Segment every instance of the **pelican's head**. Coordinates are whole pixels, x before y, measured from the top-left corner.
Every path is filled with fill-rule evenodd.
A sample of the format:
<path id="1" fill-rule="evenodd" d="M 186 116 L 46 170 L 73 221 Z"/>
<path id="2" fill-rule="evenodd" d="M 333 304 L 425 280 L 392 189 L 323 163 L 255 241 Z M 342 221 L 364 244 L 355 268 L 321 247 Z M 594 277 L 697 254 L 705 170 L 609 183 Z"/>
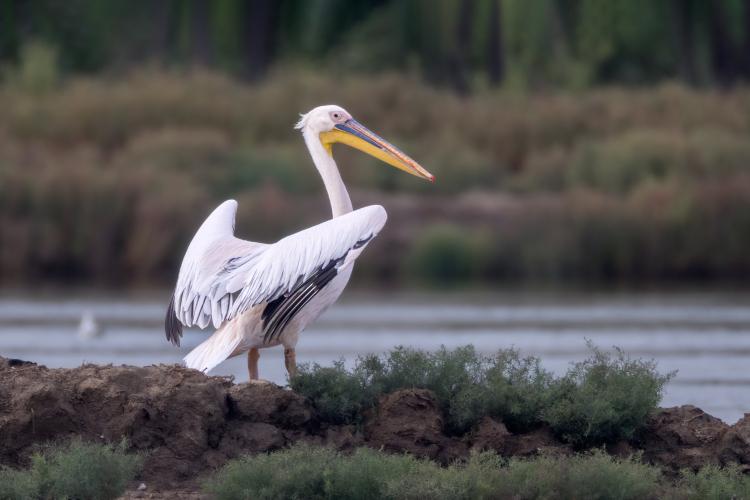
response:
<path id="1" fill-rule="evenodd" d="M 411 174 L 434 182 L 434 176 L 397 148 L 374 133 L 355 120 L 345 109 L 336 105 L 323 105 L 315 108 L 306 114 L 302 115 L 295 128 L 299 129 L 317 136 L 330 155 L 333 144 L 340 143 L 348 145 L 366 153 L 392 166 Z"/>

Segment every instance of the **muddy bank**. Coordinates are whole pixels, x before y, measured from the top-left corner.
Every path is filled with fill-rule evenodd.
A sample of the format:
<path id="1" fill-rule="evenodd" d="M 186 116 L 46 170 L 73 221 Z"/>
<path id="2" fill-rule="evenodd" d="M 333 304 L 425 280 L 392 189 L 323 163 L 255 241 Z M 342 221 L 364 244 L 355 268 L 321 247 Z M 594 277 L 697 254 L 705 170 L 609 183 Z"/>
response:
<path id="1" fill-rule="evenodd" d="M 0 358 L 0 465 L 24 466 L 35 444 L 77 436 L 90 440 L 118 441 L 125 436 L 135 450 L 148 452 L 141 480 L 156 488 L 185 487 L 196 483 L 201 476 L 239 455 L 275 450 L 299 441 L 333 446 L 343 450 L 368 446 L 396 453 L 406 452 L 446 463 L 469 454 L 473 450 L 494 450 L 505 456 L 529 456 L 542 452 L 572 454 L 572 448 L 558 440 L 549 429 L 543 427 L 525 434 L 512 434 L 502 422 L 487 418 L 466 436 L 449 436 L 444 432 L 443 417 L 431 392 L 418 389 L 402 390 L 382 397 L 377 407 L 366 414 L 362 427 L 328 425 L 319 418 L 314 408 L 300 395 L 270 383 L 234 384 L 226 378 L 206 376 L 196 371 L 173 365 L 142 367 L 84 365 L 74 369 L 51 369 L 31 363 Z M 710 464 L 739 463 L 750 472 L 750 413 L 732 427 L 692 406 L 661 409 L 632 441 L 609 445 L 608 452 L 625 456 L 641 449 L 644 459 L 672 471 Z"/>

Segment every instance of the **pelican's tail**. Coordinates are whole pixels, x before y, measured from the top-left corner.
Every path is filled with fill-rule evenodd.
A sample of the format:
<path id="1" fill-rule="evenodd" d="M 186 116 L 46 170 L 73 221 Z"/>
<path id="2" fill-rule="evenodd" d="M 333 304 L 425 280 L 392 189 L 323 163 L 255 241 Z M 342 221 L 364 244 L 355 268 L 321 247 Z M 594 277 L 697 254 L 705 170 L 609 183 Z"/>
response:
<path id="1" fill-rule="evenodd" d="M 207 372 L 234 354 L 241 342 L 242 336 L 237 322 L 229 322 L 223 326 L 207 339 L 187 354 L 183 360 L 187 367 Z"/>

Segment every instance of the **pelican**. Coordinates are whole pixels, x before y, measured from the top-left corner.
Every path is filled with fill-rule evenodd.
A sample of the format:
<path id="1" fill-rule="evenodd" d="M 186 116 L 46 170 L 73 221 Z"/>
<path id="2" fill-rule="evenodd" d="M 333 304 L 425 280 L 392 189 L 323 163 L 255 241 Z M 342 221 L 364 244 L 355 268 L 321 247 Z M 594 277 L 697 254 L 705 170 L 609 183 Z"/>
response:
<path id="1" fill-rule="evenodd" d="M 178 347 L 183 327 L 197 326 L 202 329 L 212 325 L 216 332 L 184 357 L 185 366 L 207 372 L 228 358 L 247 352 L 247 362 L 250 380 L 258 379 L 259 349 L 283 345 L 286 370 L 291 378 L 296 372 L 296 346 L 300 333 L 338 299 L 350 278 L 355 260 L 384 226 L 387 216 L 383 206 L 373 205 L 354 210 L 348 193 L 333 157 L 333 144 L 340 143 L 355 148 L 407 173 L 432 181 L 434 176 L 401 151 L 359 123 L 342 106 L 324 105 L 302 115 L 295 128 L 300 130 L 313 161 L 322 179 L 330 201 L 332 215 L 331 219 L 286 237 L 270 245 L 238 239 L 234 234 L 237 201 L 229 200 L 218 206 L 202 224 L 189 245 L 181 265 L 175 290 L 166 313 L 165 330 L 167 339 Z"/>

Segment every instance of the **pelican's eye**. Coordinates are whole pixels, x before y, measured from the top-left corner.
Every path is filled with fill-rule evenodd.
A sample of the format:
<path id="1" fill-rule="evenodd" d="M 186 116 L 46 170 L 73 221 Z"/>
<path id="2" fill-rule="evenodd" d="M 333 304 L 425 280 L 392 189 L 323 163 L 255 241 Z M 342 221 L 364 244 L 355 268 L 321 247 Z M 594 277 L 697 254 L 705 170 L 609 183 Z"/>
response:
<path id="1" fill-rule="evenodd" d="M 335 111 L 331 113 L 331 117 L 333 121 L 339 123 L 343 121 L 344 121 L 344 117 L 342 113 L 337 111 Z"/>

